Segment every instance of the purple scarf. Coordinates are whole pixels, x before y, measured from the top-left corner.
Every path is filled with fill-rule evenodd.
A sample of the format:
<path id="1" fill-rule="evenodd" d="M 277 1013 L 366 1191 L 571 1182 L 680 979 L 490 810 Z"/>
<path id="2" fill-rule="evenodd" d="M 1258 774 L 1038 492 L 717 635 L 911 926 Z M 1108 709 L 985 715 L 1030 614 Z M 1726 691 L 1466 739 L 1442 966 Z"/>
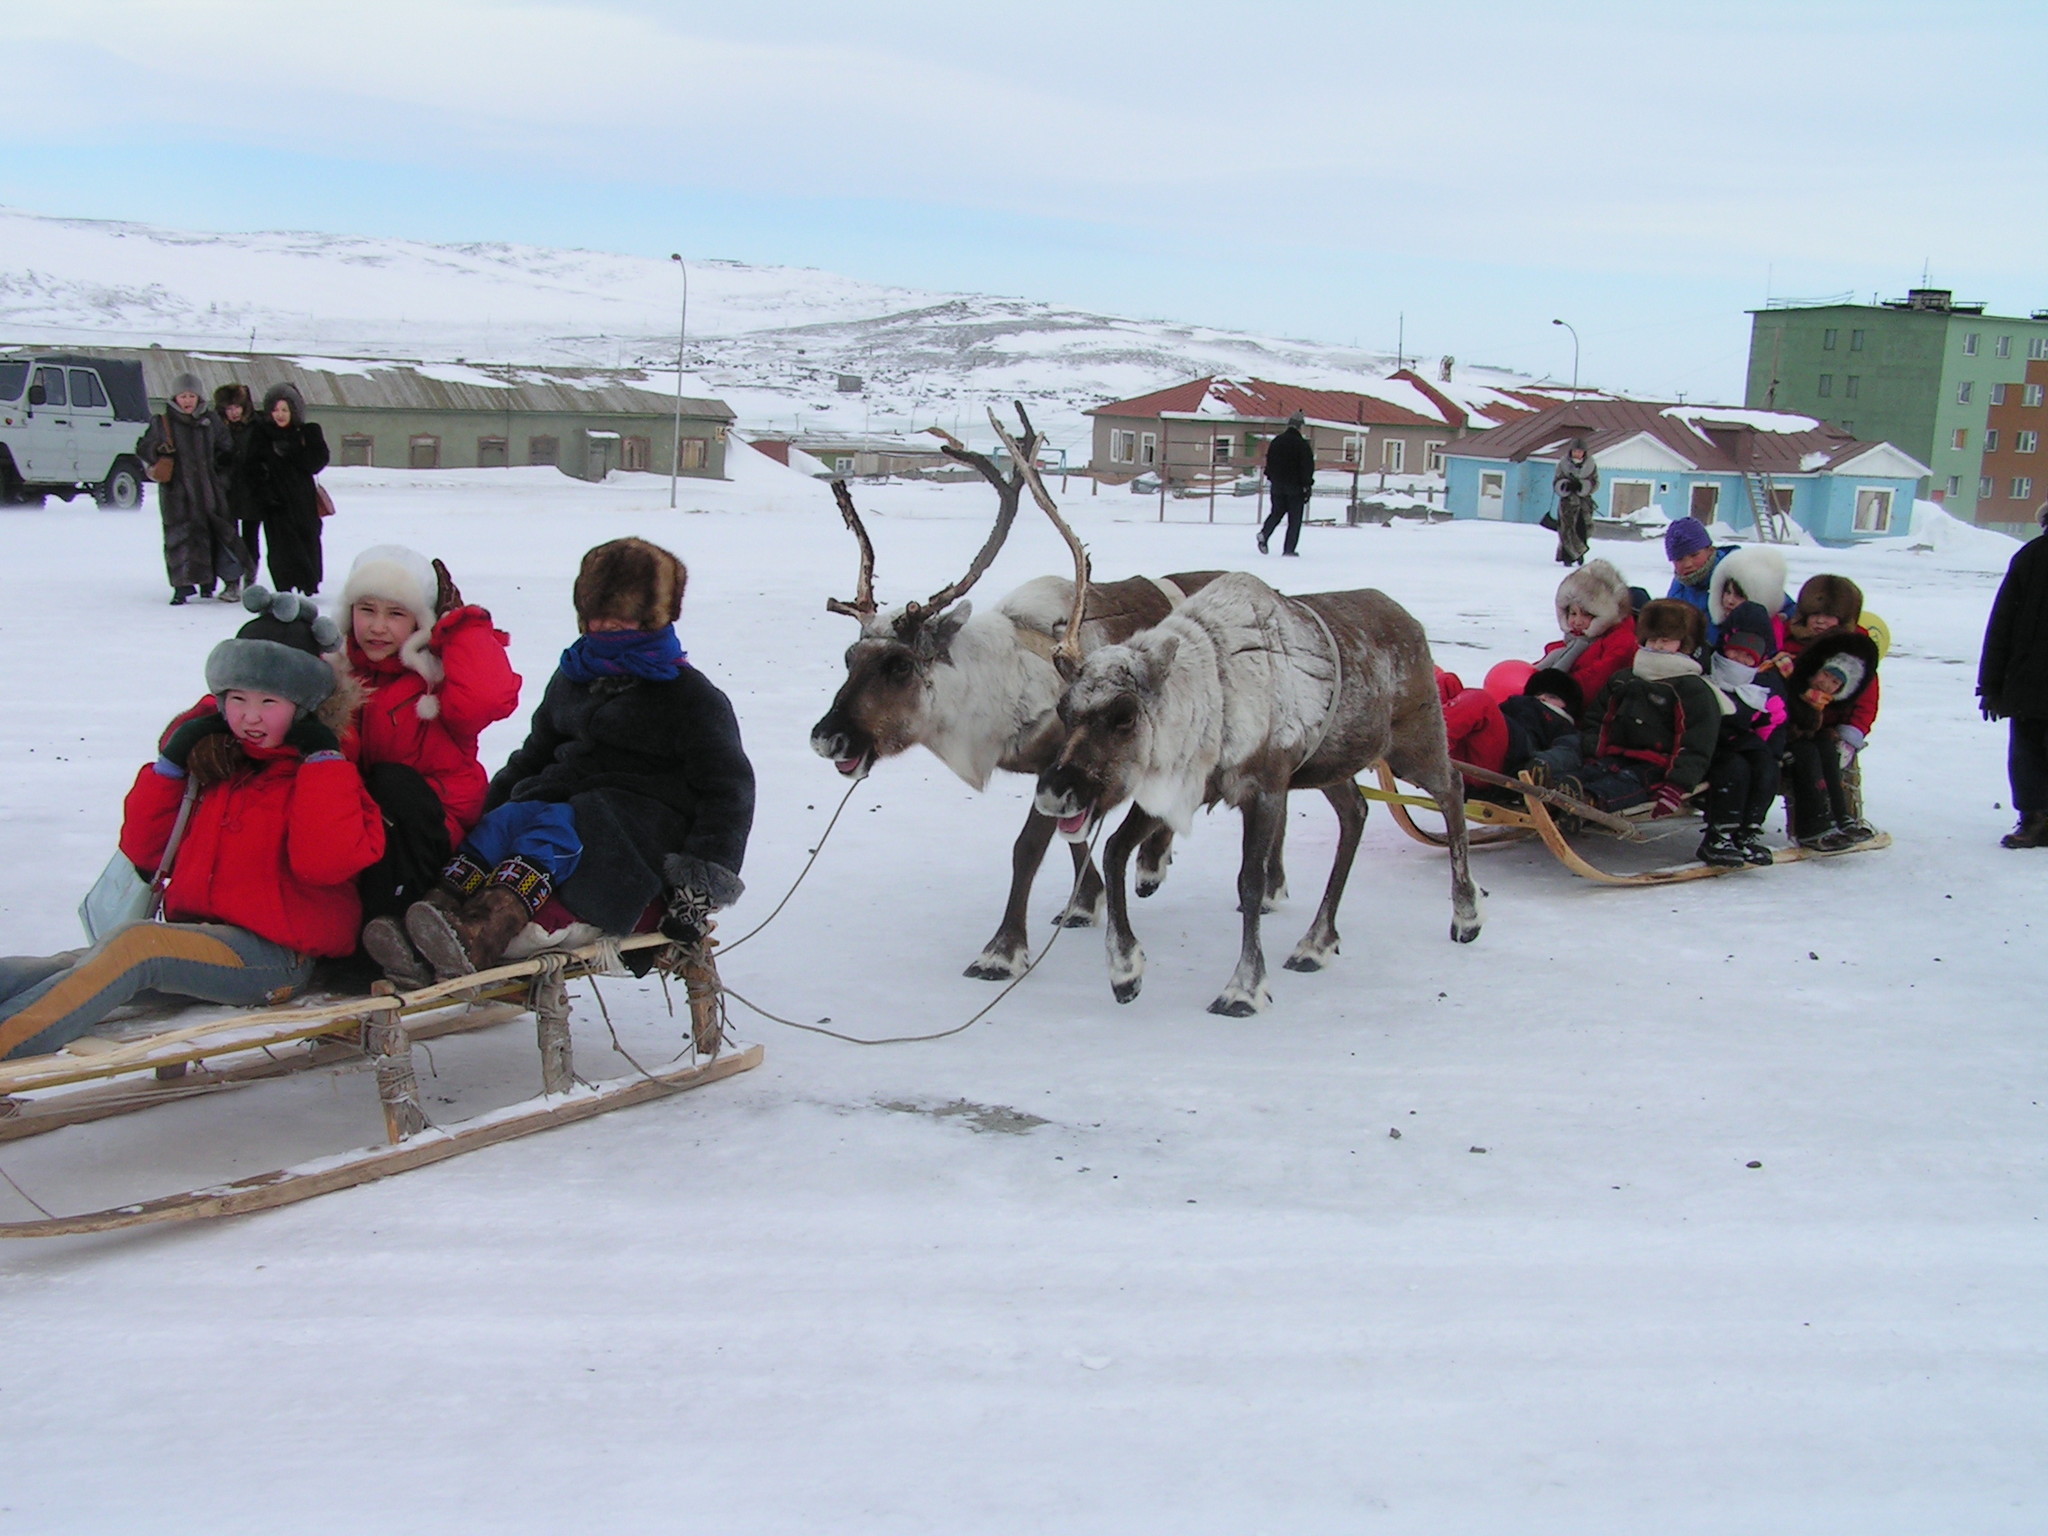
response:
<path id="1" fill-rule="evenodd" d="M 672 625 L 656 630 L 630 630 L 585 634 L 561 653 L 560 672 L 574 683 L 587 684 L 606 677 L 631 677 L 664 682 L 675 678 L 687 659 Z"/>

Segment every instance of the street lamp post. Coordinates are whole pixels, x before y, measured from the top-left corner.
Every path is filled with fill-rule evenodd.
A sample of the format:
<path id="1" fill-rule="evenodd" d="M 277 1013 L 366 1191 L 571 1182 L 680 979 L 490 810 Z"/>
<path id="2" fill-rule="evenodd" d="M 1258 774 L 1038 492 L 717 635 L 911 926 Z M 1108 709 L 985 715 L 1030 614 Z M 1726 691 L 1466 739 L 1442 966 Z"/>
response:
<path id="1" fill-rule="evenodd" d="M 1574 364 L 1572 380 L 1573 397 L 1575 401 L 1578 387 L 1580 343 L 1575 328 L 1561 319 L 1553 319 L 1551 323 L 1555 326 L 1562 326 L 1570 332 L 1574 345 Z"/>
<path id="2" fill-rule="evenodd" d="M 679 253 L 672 253 L 671 257 L 682 276 L 682 299 L 679 325 L 671 464 L 671 511 L 677 507 L 678 483 L 680 464 L 680 429 L 684 356 L 687 325 L 687 307 L 688 291 L 687 266 Z"/>

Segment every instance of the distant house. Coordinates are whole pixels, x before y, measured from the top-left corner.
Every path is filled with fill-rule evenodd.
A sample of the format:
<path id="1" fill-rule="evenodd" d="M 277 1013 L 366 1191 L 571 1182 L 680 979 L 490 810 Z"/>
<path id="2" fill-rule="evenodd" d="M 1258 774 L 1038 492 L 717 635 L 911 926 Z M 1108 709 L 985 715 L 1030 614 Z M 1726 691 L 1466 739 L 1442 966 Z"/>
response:
<path id="1" fill-rule="evenodd" d="M 299 357 L 251 353 L 185 352 L 153 347 L 139 350 L 100 349 L 107 355 L 141 360 L 153 410 L 162 410 L 171 381 L 182 371 L 197 375 L 208 392 L 229 381 L 246 384 L 258 402 L 272 385 L 289 382 L 301 392 L 310 418 L 321 424 L 335 465 L 428 469 L 552 465 L 575 477 L 597 480 L 613 469 L 669 473 L 678 431 L 676 397 L 636 386 L 641 375 L 618 371 Z M 723 479 L 726 438 L 735 414 L 719 400 L 684 398 L 680 406 L 681 474 Z"/>
<path id="2" fill-rule="evenodd" d="M 1454 517 L 1535 523 L 1555 505 L 1551 479 L 1559 457 L 1574 437 L 1584 437 L 1601 470 L 1595 515 L 1613 519 L 1660 522 L 1686 515 L 1754 531 L 1756 505 L 1772 506 L 1822 543 L 1843 544 L 1909 531 L 1913 494 L 1928 468 L 1891 444 L 1859 440 L 1811 418 L 1782 412 L 1613 400 L 1581 400 L 1547 410 L 1460 443 L 1446 458 L 1446 504 Z"/>
<path id="3" fill-rule="evenodd" d="M 787 465 L 792 449 L 819 462 L 832 477 L 865 478 L 922 474 L 932 470 L 955 468 L 954 462 L 945 456 L 937 439 L 924 435 L 874 434 L 837 434 L 826 432 L 803 433 L 750 438 L 752 446 Z"/>
<path id="4" fill-rule="evenodd" d="M 1259 379 L 1239 380 L 1212 375 L 1095 408 L 1091 468 L 1096 477 L 1115 482 L 1159 472 L 1173 485 L 1223 472 L 1254 473 L 1262 466 L 1265 447 L 1299 409 L 1320 468 L 1343 473 L 1422 475 L 1442 473 L 1445 451 L 1451 443 L 1555 403 L 1553 394 L 1431 382 L 1404 368 L 1371 392 L 1308 389 Z"/>

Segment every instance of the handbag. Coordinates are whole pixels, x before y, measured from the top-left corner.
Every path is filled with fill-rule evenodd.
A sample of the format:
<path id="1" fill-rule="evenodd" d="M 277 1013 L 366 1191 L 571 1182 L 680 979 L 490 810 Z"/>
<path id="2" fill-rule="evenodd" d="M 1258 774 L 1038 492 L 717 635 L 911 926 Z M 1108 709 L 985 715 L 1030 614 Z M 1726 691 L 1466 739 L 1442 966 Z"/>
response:
<path id="1" fill-rule="evenodd" d="M 183 838 L 199 788 L 189 780 L 155 879 L 145 882 L 130 862 L 118 849 L 78 907 L 78 915 L 89 942 L 96 945 L 123 927 L 159 919 L 164 889 L 168 883 L 175 854 Z"/>
<path id="2" fill-rule="evenodd" d="M 335 516 L 335 504 L 324 486 L 315 479 L 314 486 L 319 516 L 323 519 Z"/>
<path id="3" fill-rule="evenodd" d="M 157 417 L 157 421 L 162 433 L 162 445 L 159 455 L 147 467 L 146 474 L 151 481 L 160 484 L 167 483 L 172 479 L 175 468 L 175 450 L 172 435 L 165 417 Z"/>

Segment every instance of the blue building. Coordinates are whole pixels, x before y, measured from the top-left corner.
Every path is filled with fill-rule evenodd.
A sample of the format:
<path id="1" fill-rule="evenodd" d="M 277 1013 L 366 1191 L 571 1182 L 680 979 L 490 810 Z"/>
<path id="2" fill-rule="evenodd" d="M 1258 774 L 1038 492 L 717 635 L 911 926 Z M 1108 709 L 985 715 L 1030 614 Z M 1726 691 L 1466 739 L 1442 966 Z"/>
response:
<path id="1" fill-rule="evenodd" d="M 1454 517 L 1535 523 L 1556 505 L 1551 481 L 1557 461 L 1573 439 L 1583 437 L 1600 470 L 1596 517 L 1657 526 L 1685 515 L 1755 533 L 1757 507 L 1770 507 L 1824 545 L 1842 545 L 1909 532 L 1916 486 L 1929 469 L 1890 444 L 1861 441 L 1809 417 L 1778 412 L 1602 399 L 1574 401 L 1457 442 L 1445 453 L 1446 503 Z"/>

